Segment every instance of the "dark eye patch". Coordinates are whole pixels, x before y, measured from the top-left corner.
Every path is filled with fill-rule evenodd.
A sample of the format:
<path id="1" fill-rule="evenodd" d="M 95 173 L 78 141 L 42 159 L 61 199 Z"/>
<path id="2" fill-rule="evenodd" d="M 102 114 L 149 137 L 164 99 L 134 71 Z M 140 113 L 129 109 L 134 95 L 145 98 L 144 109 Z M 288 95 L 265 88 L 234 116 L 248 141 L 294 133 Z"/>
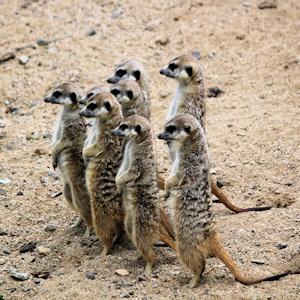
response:
<path id="1" fill-rule="evenodd" d="M 140 71 L 138 70 L 136 71 L 134 71 L 133 74 L 137 81 L 138 80 L 140 79 Z"/>
<path id="2" fill-rule="evenodd" d="M 126 93 L 126 94 L 130 100 L 131 99 L 133 98 L 133 92 L 131 90 L 127 90 Z"/>
<path id="3" fill-rule="evenodd" d="M 167 127 L 166 130 L 168 132 L 172 134 L 176 129 L 176 127 L 172 125 L 171 125 Z"/>
<path id="4" fill-rule="evenodd" d="M 91 98 L 94 94 L 95 93 L 89 93 L 86 97 L 87 99 Z"/>
<path id="5" fill-rule="evenodd" d="M 55 91 L 53 94 L 53 96 L 56 98 L 58 98 L 63 94 L 59 91 Z"/>
<path id="6" fill-rule="evenodd" d="M 109 102 L 104 102 L 104 107 L 108 110 L 106 111 L 110 111 L 111 110 L 111 106 Z"/>
<path id="7" fill-rule="evenodd" d="M 186 126 L 185 125 L 184 130 L 187 134 L 190 134 L 191 132 L 191 127 L 190 126 Z"/>
<path id="8" fill-rule="evenodd" d="M 77 97 L 75 93 L 70 93 L 69 96 L 72 102 L 76 102 L 77 98 Z"/>
<path id="9" fill-rule="evenodd" d="M 121 130 L 123 131 L 128 128 L 128 125 L 126 124 L 122 124 L 120 127 Z"/>
<path id="10" fill-rule="evenodd" d="M 121 69 L 117 71 L 116 74 L 118 77 L 124 77 L 122 76 L 126 74 L 126 70 L 123 70 Z"/>
<path id="11" fill-rule="evenodd" d="M 174 71 L 178 66 L 176 64 L 172 63 L 169 65 L 169 68 L 172 70 L 170 71 Z"/>
<path id="12" fill-rule="evenodd" d="M 87 107 L 88 109 L 93 111 L 94 110 L 97 108 L 97 104 L 95 103 L 90 103 Z"/>
<path id="13" fill-rule="evenodd" d="M 135 127 L 135 131 L 139 134 L 141 133 L 141 127 L 142 126 L 138 125 Z"/>
<path id="14" fill-rule="evenodd" d="M 116 89 L 113 89 L 111 92 L 115 97 L 120 93 L 120 91 Z"/>
<path id="15" fill-rule="evenodd" d="M 191 76 L 193 71 L 192 67 L 191 66 L 187 66 L 185 69 L 189 76 Z"/>

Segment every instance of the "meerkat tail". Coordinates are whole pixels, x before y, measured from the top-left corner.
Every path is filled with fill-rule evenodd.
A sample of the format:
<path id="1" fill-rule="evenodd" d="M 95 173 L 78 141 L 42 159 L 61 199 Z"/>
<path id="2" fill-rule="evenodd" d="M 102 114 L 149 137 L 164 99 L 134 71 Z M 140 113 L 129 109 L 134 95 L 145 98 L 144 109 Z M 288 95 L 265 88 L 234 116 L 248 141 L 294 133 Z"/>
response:
<path id="1" fill-rule="evenodd" d="M 157 180 L 158 188 L 162 190 L 164 190 L 165 179 L 157 172 Z"/>
<path id="2" fill-rule="evenodd" d="M 175 235 L 171 225 L 167 217 L 162 208 L 160 210 L 160 218 L 159 235 L 159 239 L 163 242 L 169 247 L 175 251 L 176 251 L 176 246 L 174 238 Z"/>
<path id="3" fill-rule="evenodd" d="M 214 181 L 212 177 L 210 177 L 211 183 L 211 191 L 220 201 L 222 203 L 229 209 L 237 213 L 251 211 L 262 211 L 271 209 L 273 207 L 259 207 L 245 208 L 245 209 L 234 206 L 227 198 L 218 187 Z"/>
<path id="4" fill-rule="evenodd" d="M 242 283 L 246 285 L 250 285 L 260 283 L 264 281 L 274 281 L 291 274 L 291 272 L 287 272 L 269 277 L 264 278 L 262 279 L 254 280 L 250 279 L 243 275 L 241 271 L 238 268 L 227 251 L 223 246 L 218 236 L 215 234 L 209 239 L 211 239 L 209 247 L 210 253 L 212 255 L 215 257 L 219 258 L 228 268 L 235 278 L 237 280 Z"/>

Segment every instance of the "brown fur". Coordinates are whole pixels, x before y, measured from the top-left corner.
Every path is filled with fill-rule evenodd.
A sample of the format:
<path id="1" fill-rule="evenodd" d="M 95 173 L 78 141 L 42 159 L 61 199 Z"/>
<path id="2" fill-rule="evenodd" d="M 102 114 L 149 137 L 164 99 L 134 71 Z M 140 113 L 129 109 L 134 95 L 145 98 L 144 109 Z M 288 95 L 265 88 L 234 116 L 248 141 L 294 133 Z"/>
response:
<path id="1" fill-rule="evenodd" d="M 110 86 L 107 84 L 99 84 L 95 86 L 94 86 L 87 91 L 86 95 L 79 100 L 79 103 L 85 105 L 89 99 L 93 96 L 98 93 L 105 92 L 109 92 L 110 90 Z"/>
<path id="2" fill-rule="evenodd" d="M 163 210 L 159 207 L 158 200 L 159 199 L 156 174 L 156 162 L 152 130 L 150 124 L 144 117 L 138 116 L 131 116 L 121 123 L 121 125 L 113 131 L 114 134 L 125 137 L 128 140 L 123 161 L 116 178 L 116 182 L 119 192 L 123 194 L 124 207 L 126 212 L 125 217 L 125 229 L 140 253 L 147 261 L 147 265 L 144 274 L 148 274 L 152 272 L 153 259 L 154 255 L 153 250 L 153 241 L 160 239 L 173 249 L 175 249 L 174 239 L 172 238 L 173 232 L 172 228 Z"/>
<path id="3" fill-rule="evenodd" d="M 92 228 L 92 221 L 90 201 L 85 181 L 85 168 L 82 153 L 84 142 L 86 138 L 86 130 L 83 118 L 79 116 L 79 106 L 78 101 L 82 96 L 82 92 L 79 86 L 74 83 L 67 82 L 60 85 L 49 95 L 45 98 L 45 102 L 63 105 L 56 127 L 51 147 L 51 151 L 54 169 L 58 165 L 63 181 L 63 194 L 71 208 L 75 210 L 79 214 L 80 218 L 71 228 L 76 227 L 84 220 L 87 225 L 87 229 L 84 237 L 88 237 Z"/>
<path id="4" fill-rule="evenodd" d="M 114 96 L 106 91 L 92 96 L 88 101 L 84 109 L 79 113 L 85 117 L 96 118 L 97 122 L 97 137 L 95 143 L 91 144 L 84 148 L 83 152 L 84 160 L 87 165 L 86 178 L 91 201 L 94 228 L 97 235 L 103 242 L 105 246 L 101 255 L 104 256 L 108 254 L 113 244 L 119 237 L 123 229 L 124 213 L 122 198 L 119 194 L 116 187 L 115 178 L 122 161 L 124 145 L 124 140 L 111 134 L 111 130 L 117 127 L 123 119 L 120 106 Z"/>
<path id="5" fill-rule="evenodd" d="M 181 262 L 193 272 L 194 276 L 190 282 L 188 287 L 195 287 L 205 267 L 207 257 L 212 256 L 216 257 L 222 260 L 232 273 L 237 280 L 245 284 L 252 284 L 264 281 L 275 280 L 289 274 L 286 273 L 258 280 L 252 280 L 245 277 L 239 270 L 226 250 L 223 246 L 218 236 L 215 224 L 210 195 L 210 180 L 209 176 L 210 168 L 210 163 L 208 150 L 203 129 L 196 119 L 192 116 L 188 114 L 179 114 L 169 121 L 166 125 L 164 130 L 159 134 L 159 138 L 173 142 L 176 153 L 171 175 L 165 182 L 166 194 L 170 200 L 172 216 L 176 238 L 177 251 Z"/>

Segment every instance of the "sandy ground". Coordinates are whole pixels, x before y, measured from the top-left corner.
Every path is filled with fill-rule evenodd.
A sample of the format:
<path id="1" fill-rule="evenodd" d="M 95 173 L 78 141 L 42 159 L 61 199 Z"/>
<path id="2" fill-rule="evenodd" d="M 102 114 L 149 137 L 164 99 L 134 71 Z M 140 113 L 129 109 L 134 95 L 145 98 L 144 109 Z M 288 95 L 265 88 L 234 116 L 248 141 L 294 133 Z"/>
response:
<path id="1" fill-rule="evenodd" d="M 85 91 L 97 83 L 105 82 L 117 64 L 126 59 L 135 58 L 144 63 L 150 77 L 150 88 L 152 103 L 152 124 L 156 134 L 161 130 L 177 83 L 159 74 L 158 70 L 176 55 L 201 51 L 200 61 L 205 71 L 207 87 L 219 86 L 225 93 L 216 98 L 207 98 L 208 109 L 206 131 L 210 148 L 213 178 L 221 177 L 225 184 L 222 190 L 234 204 L 241 207 L 273 205 L 270 211 L 233 214 L 221 204 L 213 204 L 222 242 L 244 274 L 252 278 L 260 278 L 288 270 L 299 271 L 300 261 L 300 197 L 299 193 L 300 131 L 300 79 L 299 74 L 300 46 L 299 42 L 300 14 L 300 1 L 280 1 L 276 9 L 258 9 L 259 1 L 171 1 L 155 0 L 143 3 L 133 0 L 124 2 L 116 1 L 66 0 L 62 1 L 0 0 L 0 55 L 14 49 L 16 57 L 0 64 L 0 180 L 11 179 L 8 183 L 0 185 L 0 294 L 6 299 L 110 299 L 114 298 L 161 299 L 300 299 L 300 276 L 295 274 L 274 282 L 267 282 L 247 287 L 235 281 L 227 268 L 217 259 L 209 259 L 204 277 L 196 289 L 190 290 L 183 287 L 190 280 L 192 273 L 181 266 L 175 253 L 165 247 L 155 247 L 154 273 L 147 277 L 139 277 L 146 262 L 128 260 L 137 254 L 131 242 L 114 246 L 110 255 L 100 259 L 103 244 L 93 237 L 84 240 L 85 225 L 70 231 L 67 227 L 77 219 L 76 214 L 70 210 L 62 196 L 51 198 L 52 194 L 61 191 L 61 180 L 48 175 L 52 170 L 51 155 L 35 155 L 36 148 L 45 148 L 49 151 L 51 141 L 43 136 L 52 133 L 60 108 L 44 103 L 43 99 L 52 87 L 63 81 L 77 81 Z M 167 146 L 157 139 L 158 169 L 166 178 L 170 171 Z M 50 250 L 43 256 L 35 249 L 23 254 L 18 250 L 31 241 Z M 13 268 L 22 273 L 30 273 L 27 281 L 16 281 L 9 275 Z M 114 271 L 121 268 L 129 270 L 129 276 L 119 277 Z M 52 42 L 46 46 L 40 46 L 35 42 L 41 38 Z M 25 54 L 29 59 L 25 65 L 20 64 L 18 58 Z M 43 231 L 47 225 L 54 225 L 57 229 L 52 232 Z M 86 31 L 93 27 L 97 34 L 86 37 Z M 87 272 L 95 273 L 95 280 L 87 279 Z M 280 250 L 279 243 L 288 244 Z"/>

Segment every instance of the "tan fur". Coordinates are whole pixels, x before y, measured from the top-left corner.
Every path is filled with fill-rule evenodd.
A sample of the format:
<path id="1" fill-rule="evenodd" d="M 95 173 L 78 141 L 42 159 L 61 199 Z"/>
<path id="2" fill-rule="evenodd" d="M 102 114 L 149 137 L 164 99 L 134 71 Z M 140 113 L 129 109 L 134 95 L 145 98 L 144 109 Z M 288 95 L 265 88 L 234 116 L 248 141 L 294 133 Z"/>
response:
<path id="1" fill-rule="evenodd" d="M 113 131 L 114 134 L 125 137 L 128 141 L 125 150 L 124 158 L 120 169 L 116 178 L 116 182 L 119 192 L 123 194 L 124 207 L 126 212 L 125 217 L 125 229 L 140 253 L 145 259 L 147 263 L 144 274 L 148 274 L 152 272 L 153 259 L 154 255 L 153 250 L 153 241 L 160 239 L 173 249 L 175 249 L 174 239 L 172 238 L 173 230 L 163 210 L 159 206 L 158 201 L 159 197 L 158 192 L 156 172 L 156 162 L 152 130 L 150 124 L 143 116 L 131 116 L 121 123 L 121 125 Z"/>
<path id="2" fill-rule="evenodd" d="M 85 105 L 88 100 L 94 95 L 98 93 L 105 92 L 109 92 L 110 90 L 110 85 L 106 84 L 99 84 L 95 86 L 94 86 L 87 91 L 85 96 L 80 99 L 79 102 L 80 104 L 84 104 Z"/>
<path id="3" fill-rule="evenodd" d="M 168 196 L 171 205 L 172 219 L 176 236 L 176 241 L 177 251 L 181 262 L 193 272 L 194 276 L 190 282 L 188 287 L 195 287 L 205 267 L 207 256 L 213 256 L 222 260 L 232 273 L 237 280 L 245 284 L 251 284 L 258 283 L 262 281 L 275 280 L 288 274 L 286 273 L 258 280 L 251 280 L 243 276 L 222 244 L 218 236 L 215 224 L 210 195 L 210 180 L 209 176 L 210 168 L 210 163 L 208 150 L 203 129 L 197 120 L 192 116 L 188 114 L 179 114 L 169 121 L 158 137 L 174 143 L 175 153 L 175 158 L 172 168 L 172 172 L 165 182 L 166 196 Z"/>
<path id="4" fill-rule="evenodd" d="M 104 256 L 108 254 L 113 244 L 119 237 L 123 229 L 124 215 L 124 210 L 121 197 L 116 189 L 115 177 L 121 164 L 124 146 L 124 140 L 111 134 L 111 130 L 117 127 L 123 119 L 120 105 L 113 95 L 107 92 L 103 92 L 92 96 L 88 101 L 85 108 L 79 114 L 91 118 L 96 118 L 98 127 L 97 130 L 98 134 L 95 143 L 91 144 L 84 148 L 83 153 L 84 160 L 87 165 L 86 178 L 91 201 L 94 228 L 97 235 L 103 242 L 105 246 L 101 255 Z M 109 109 L 106 108 L 109 104 Z"/>
<path id="5" fill-rule="evenodd" d="M 82 156 L 82 151 L 86 135 L 86 130 L 83 118 L 79 116 L 79 106 L 78 101 L 83 95 L 79 86 L 74 83 L 67 82 L 60 85 L 49 95 L 45 98 L 45 102 L 63 105 L 56 127 L 51 147 L 51 151 L 54 169 L 58 165 L 63 181 L 63 194 L 71 208 L 75 210 L 79 214 L 80 218 L 71 228 L 76 227 L 80 224 L 83 218 L 87 226 L 87 229 L 84 237 L 88 237 L 92 228 L 92 221 L 90 201 L 85 182 L 85 168 Z"/>

